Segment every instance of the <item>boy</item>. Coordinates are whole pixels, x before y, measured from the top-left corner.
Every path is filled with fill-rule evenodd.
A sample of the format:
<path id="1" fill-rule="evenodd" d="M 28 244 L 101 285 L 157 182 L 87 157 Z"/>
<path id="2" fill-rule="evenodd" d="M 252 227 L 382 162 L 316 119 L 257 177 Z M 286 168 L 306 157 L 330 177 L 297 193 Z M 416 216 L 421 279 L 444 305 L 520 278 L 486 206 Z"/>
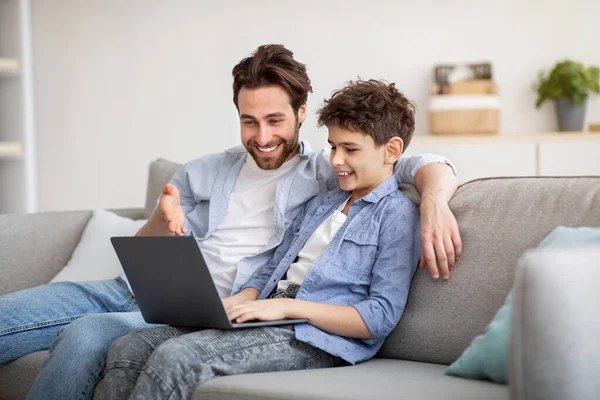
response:
<path id="1" fill-rule="evenodd" d="M 412 278 L 417 266 L 420 252 L 418 211 L 411 201 L 398 191 L 393 168 L 414 132 L 414 107 L 391 83 L 359 80 L 334 93 L 319 112 L 319 124 L 328 126 L 331 148 L 330 164 L 337 172 L 340 188 L 319 195 L 309 201 L 291 225 L 270 261 L 253 275 L 237 294 L 223 300 L 230 318 L 238 322 L 256 319 L 266 321 L 287 318 L 307 318 L 309 323 L 293 326 L 260 328 L 235 331 L 205 330 L 193 332 L 189 329 L 172 327 L 151 329 L 117 340 L 110 349 L 105 374 L 106 398 L 189 398 L 198 385 L 217 376 L 248 373 L 331 367 L 359 363 L 372 358 L 382 345 L 385 338 L 397 324 L 403 311 Z M 139 378 L 134 365 L 144 365 Z M 150 356 L 147 347 L 155 347 L 162 343 Z"/>

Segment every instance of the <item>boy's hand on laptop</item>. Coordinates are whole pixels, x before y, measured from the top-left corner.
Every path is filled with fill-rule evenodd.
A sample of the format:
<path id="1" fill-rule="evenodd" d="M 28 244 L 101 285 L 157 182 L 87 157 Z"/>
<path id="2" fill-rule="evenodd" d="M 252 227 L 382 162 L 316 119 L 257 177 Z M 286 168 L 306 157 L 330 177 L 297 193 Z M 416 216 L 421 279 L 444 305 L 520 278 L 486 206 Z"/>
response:
<path id="1" fill-rule="evenodd" d="M 461 254 L 462 250 L 462 244 L 457 222 L 455 217 L 450 209 L 446 200 L 442 199 L 437 199 L 431 196 L 423 195 L 421 198 L 421 216 L 420 220 L 421 230 L 421 260 L 419 266 L 422 268 L 427 266 L 431 275 L 434 279 L 438 279 L 441 275 L 444 280 L 450 279 L 450 272 Z"/>
<path id="2" fill-rule="evenodd" d="M 249 301 L 255 300 L 259 297 L 260 293 L 257 289 L 253 288 L 247 288 L 230 297 L 222 298 L 222 302 L 227 313 L 229 314 L 230 310 L 235 306 L 243 303 Z"/>
<path id="3" fill-rule="evenodd" d="M 228 312 L 229 319 L 237 323 L 241 323 L 253 320 L 266 321 L 272 321 L 284 319 L 288 317 L 288 313 L 295 300 L 289 299 L 267 299 L 263 300 L 247 301 L 241 304 L 233 306 Z"/>
<path id="4" fill-rule="evenodd" d="M 160 210 L 163 218 L 167 223 L 169 232 L 179 235 L 187 233 L 187 230 L 184 225 L 185 217 L 183 209 L 180 204 L 180 195 L 178 189 L 173 184 L 168 183 L 164 188 L 160 198 L 158 210 Z"/>

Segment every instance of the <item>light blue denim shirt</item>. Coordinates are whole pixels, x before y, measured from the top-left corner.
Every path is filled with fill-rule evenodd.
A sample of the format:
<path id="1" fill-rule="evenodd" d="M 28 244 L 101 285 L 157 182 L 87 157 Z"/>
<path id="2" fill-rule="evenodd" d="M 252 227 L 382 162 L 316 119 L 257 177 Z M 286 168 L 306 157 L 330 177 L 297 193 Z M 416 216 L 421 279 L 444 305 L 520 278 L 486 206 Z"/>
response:
<path id="1" fill-rule="evenodd" d="M 176 172 L 171 182 L 177 187 L 180 193 L 181 204 L 186 217 L 185 226 L 199 241 L 206 240 L 217 229 L 226 213 L 230 196 L 234 188 L 236 180 L 248 154 L 245 148 L 241 145 L 224 152 L 206 156 L 189 162 Z M 316 195 L 339 187 L 337 176 L 329 163 L 329 150 L 313 152 L 307 142 L 301 142 L 300 160 L 296 167 L 281 178 L 277 183 L 273 217 L 274 221 L 274 234 L 266 245 L 258 254 L 244 258 L 239 262 L 232 293 L 238 292 L 240 288 L 252 275 L 256 270 L 267 263 L 272 257 L 274 248 L 280 244 L 287 229 L 306 203 Z M 447 158 L 426 154 L 412 157 L 401 157 L 396 164 L 395 174 L 399 182 L 414 184 L 414 178 L 418 169 L 426 164 L 434 162 L 446 164 L 454 168 Z"/>
<path id="2" fill-rule="evenodd" d="M 397 179 L 393 175 L 366 196 L 351 205 L 346 221 L 336 234 L 323 254 L 316 259 L 310 268 L 295 299 L 321 303 L 355 307 L 374 338 L 367 340 L 354 339 L 335 335 L 308 324 L 295 325 L 296 339 L 310 344 L 354 364 L 372 358 L 381 347 L 386 337 L 398 323 L 405 306 L 410 286 L 420 255 L 419 213 L 415 205 L 399 191 Z M 278 283 L 284 276 L 313 232 L 343 203 L 347 200 L 350 194 L 338 188 L 316 197 L 308 203 L 291 225 L 271 260 L 262 268 L 258 270 L 242 288 L 253 287 L 261 292 L 259 299 L 266 299 L 276 288 Z"/>

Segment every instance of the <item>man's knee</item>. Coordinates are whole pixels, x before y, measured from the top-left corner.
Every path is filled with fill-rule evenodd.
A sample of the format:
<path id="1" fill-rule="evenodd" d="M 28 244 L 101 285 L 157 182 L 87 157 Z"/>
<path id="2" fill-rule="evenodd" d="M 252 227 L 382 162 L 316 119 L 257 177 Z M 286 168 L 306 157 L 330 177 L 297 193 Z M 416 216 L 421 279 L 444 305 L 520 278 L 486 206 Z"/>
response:
<path id="1" fill-rule="evenodd" d="M 59 329 L 57 339 L 53 344 L 51 351 L 56 350 L 59 346 L 65 349 L 69 349 L 87 354 L 102 348 L 107 349 L 110 344 L 109 339 L 104 339 L 102 324 L 93 316 L 87 316 L 78 319 Z"/>
<path id="2" fill-rule="evenodd" d="M 62 329 L 55 344 L 57 348 L 62 342 L 67 346 L 78 349 L 88 355 L 95 352 L 100 352 L 104 357 L 113 341 L 130 332 L 127 321 L 123 321 L 122 314 L 103 313 L 84 316 L 74 321 Z"/>

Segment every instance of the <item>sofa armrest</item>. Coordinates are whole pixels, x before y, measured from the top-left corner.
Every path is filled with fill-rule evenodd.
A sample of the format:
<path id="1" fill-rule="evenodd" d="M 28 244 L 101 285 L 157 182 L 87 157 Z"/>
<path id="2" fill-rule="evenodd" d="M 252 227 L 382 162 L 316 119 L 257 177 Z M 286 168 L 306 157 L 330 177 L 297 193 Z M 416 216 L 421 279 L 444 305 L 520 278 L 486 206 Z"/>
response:
<path id="1" fill-rule="evenodd" d="M 597 310 L 600 299 L 600 247 L 567 249 L 535 250 L 526 253 L 519 261 L 514 291 L 511 332 L 511 399 L 525 400 L 540 399 L 548 400 L 569 399 L 587 399 L 596 398 L 600 392 L 600 346 L 598 340 L 600 336 L 600 323 Z"/>
<path id="2" fill-rule="evenodd" d="M 0 214 L 0 295 L 43 284 L 49 281 L 66 265 L 79 241 L 86 225 L 92 215 L 92 211 L 71 211 L 67 212 L 50 212 L 27 214 Z M 111 210 L 122 216 L 140 220 L 143 216 L 143 209 Z"/>

